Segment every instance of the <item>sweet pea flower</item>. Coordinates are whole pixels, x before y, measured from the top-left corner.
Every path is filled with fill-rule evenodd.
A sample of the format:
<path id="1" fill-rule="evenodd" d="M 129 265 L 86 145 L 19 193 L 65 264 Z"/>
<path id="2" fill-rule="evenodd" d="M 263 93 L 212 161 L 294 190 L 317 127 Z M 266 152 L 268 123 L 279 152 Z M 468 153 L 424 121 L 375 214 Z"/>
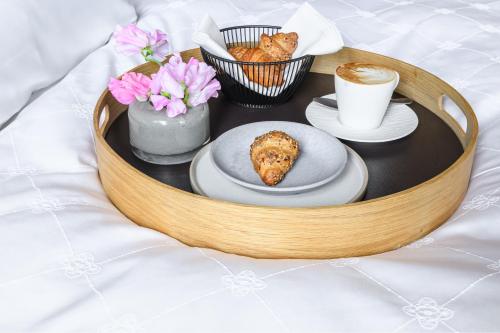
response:
<path id="1" fill-rule="evenodd" d="M 217 97 L 218 95 L 217 91 L 221 89 L 220 83 L 214 78 L 216 73 L 212 67 L 193 58 L 191 58 L 187 65 L 185 79 L 185 83 L 188 89 L 188 96 L 189 94 L 188 103 L 192 106 L 196 106 L 206 102 L 212 97 Z"/>
<path id="2" fill-rule="evenodd" d="M 160 30 L 156 29 L 149 37 L 149 43 L 152 53 L 152 57 L 158 61 L 162 61 L 169 53 L 169 45 L 167 35 Z"/>
<path id="3" fill-rule="evenodd" d="M 175 79 L 170 73 L 166 66 L 162 66 L 157 73 L 152 75 L 151 89 L 151 93 L 155 95 L 162 95 L 168 97 L 184 98 L 184 88 L 183 84 Z"/>
<path id="4" fill-rule="evenodd" d="M 181 114 L 185 114 L 187 111 L 187 107 L 183 100 L 173 97 L 167 107 L 167 116 L 170 117 L 174 117 Z"/>
<path id="5" fill-rule="evenodd" d="M 160 95 L 151 95 L 150 97 L 150 101 L 156 111 L 159 111 L 166 107 L 170 102 L 170 98 L 169 100 L 167 97 Z"/>
<path id="6" fill-rule="evenodd" d="M 207 102 L 210 98 L 218 96 L 218 92 L 221 88 L 219 81 L 213 78 L 203 89 L 191 92 L 191 90 L 189 95 L 188 102 L 192 106 L 196 106 Z"/>
<path id="7" fill-rule="evenodd" d="M 130 24 L 125 27 L 117 26 L 113 34 L 114 41 L 115 41 L 117 50 L 122 53 L 126 55 L 133 55 L 141 53 L 142 49 L 148 46 L 149 42 L 148 34 L 144 31 L 139 28 L 134 24 Z"/>
<path id="8" fill-rule="evenodd" d="M 183 62 L 181 57 L 179 53 L 174 53 L 170 58 L 168 63 L 164 65 L 165 67 L 174 78 L 179 82 L 181 82 L 185 81 L 185 78 L 186 72 L 189 66 L 190 66 L 191 60 L 197 60 L 193 58 L 191 58 L 190 62 L 186 64 L 186 63 Z"/>
<path id="9" fill-rule="evenodd" d="M 123 75 L 121 79 L 111 78 L 108 84 L 108 87 L 114 97 L 121 103 L 126 105 L 130 104 L 136 100 L 141 101 L 145 101 L 148 99 L 151 81 L 149 77 L 141 73 L 129 72 Z"/>
<path id="10" fill-rule="evenodd" d="M 110 89 L 115 97 L 121 102 L 125 104 L 130 104 L 136 99 L 141 101 L 148 100 L 156 111 L 160 111 L 165 110 L 168 117 L 174 117 L 188 112 L 188 108 L 197 106 L 206 102 L 212 97 L 218 97 L 218 92 L 221 88 L 220 83 L 214 78 L 216 70 L 192 57 L 187 63 L 183 62 L 179 54 L 175 54 L 170 58 L 168 63 L 160 67 L 157 73 L 153 74 L 150 78 L 141 74 L 133 73 L 126 73 L 121 80 L 112 79 L 109 85 Z"/>
<path id="11" fill-rule="evenodd" d="M 212 97 L 217 97 L 221 87 L 219 82 L 214 78 L 216 73 L 214 69 L 192 57 L 186 64 L 178 53 L 171 56 L 167 64 L 163 66 L 161 62 L 169 52 L 169 47 L 167 35 L 159 30 L 148 32 L 141 29 L 134 24 L 130 24 L 124 27 L 118 26 L 112 35 L 118 51 L 128 55 L 134 55 L 140 53 L 146 60 L 157 63 L 160 67 L 157 73 L 151 75 L 151 78 L 143 74 L 131 72 L 123 75 L 121 79 L 111 78 L 107 86 L 112 94 L 120 103 L 129 105 L 135 101 L 148 101 L 156 111 L 165 110 L 168 117 L 174 117 L 187 112 L 190 107 L 194 107 L 206 102 Z"/>
<path id="12" fill-rule="evenodd" d="M 213 67 L 209 66 L 205 63 L 199 61 L 191 57 L 186 73 L 185 79 L 185 83 L 188 87 L 191 94 L 192 93 L 202 90 L 215 76 L 216 73 Z"/>
<path id="13" fill-rule="evenodd" d="M 159 63 L 169 52 L 169 47 L 167 35 L 160 30 L 156 30 L 152 33 L 143 30 L 139 28 L 134 24 L 130 24 L 125 27 L 117 26 L 113 34 L 113 37 L 118 51 L 124 54 L 129 55 L 142 54 L 146 61 L 151 61 Z"/>
<path id="14" fill-rule="evenodd" d="M 175 97 L 173 97 L 170 99 L 164 96 L 160 95 L 153 95 L 149 98 L 155 110 L 159 111 L 166 108 L 166 112 L 168 117 L 174 117 L 181 114 L 185 114 L 188 110 L 186 105 L 183 100 Z"/>

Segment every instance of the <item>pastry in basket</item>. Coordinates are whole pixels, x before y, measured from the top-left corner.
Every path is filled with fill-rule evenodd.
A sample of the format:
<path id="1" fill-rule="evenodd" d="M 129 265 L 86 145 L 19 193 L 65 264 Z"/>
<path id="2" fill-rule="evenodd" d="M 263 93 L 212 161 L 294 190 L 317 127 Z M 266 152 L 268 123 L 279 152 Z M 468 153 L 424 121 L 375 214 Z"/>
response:
<path id="1" fill-rule="evenodd" d="M 250 157 L 254 168 L 264 183 L 269 186 L 273 186 L 282 181 L 286 174 L 292 167 L 300 152 L 298 142 L 286 133 L 281 131 L 272 131 L 257 137 L 251 145 L 250 150 Z"/>
<path id="2" fill-rule="evenodd" d="M 297 47 L 298 43 L 298 34 L 294 32 L 289 33 L 278 33 L 271 36 L 262 33 L 261 37 L 258 48 L 259 48 L 268 54 L 277 61 L 285 61 L 291 59 L 293 53 Z"/>
<path id="3" fill-rule="evenodd" d="M 262 34 L 258 47 L 254 48 L 239 47 L 231 47 L 228 51 L 237 61 L 262 63 L 266 62 L 285 61 L 290 59 L 297 46 L 298 40 L 298 35 L 294 32 L 289 33 L 280 33 L 270 36 L 266 34 Z M 257 83 L 266 87 L 283 84 L 284 65 L 257 65 L 243 65 L 243 69 L 249 80 Z"/>

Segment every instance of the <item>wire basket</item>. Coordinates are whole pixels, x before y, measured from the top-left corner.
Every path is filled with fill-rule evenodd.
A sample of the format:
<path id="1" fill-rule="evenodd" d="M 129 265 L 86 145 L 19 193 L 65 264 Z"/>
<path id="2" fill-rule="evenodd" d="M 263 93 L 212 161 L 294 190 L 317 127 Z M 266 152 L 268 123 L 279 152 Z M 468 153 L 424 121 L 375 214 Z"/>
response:
<path id="1" fill-rule="evenodd" d="M 215 68 L 217 78 L 221 84 L 224 95 L 231 101 L 244 107 L 259 108 L 268 108 L 275 104 L 280 104 L 289 100 L 303 81 L 309 71 L 314 60 L 314 56 L 308 55 L 286 61 L 268 62 L 246 62 L 226 59 L 215 55 L 201 47 L 201 52 L 205 62 Z M 264 25 L 247 25 L 224 28 L 220 30 L 227 48 L 238 46 L 253 48 L 258 46 L 261 34 L 273 35 L 279 31 L 281 27 Z"/>

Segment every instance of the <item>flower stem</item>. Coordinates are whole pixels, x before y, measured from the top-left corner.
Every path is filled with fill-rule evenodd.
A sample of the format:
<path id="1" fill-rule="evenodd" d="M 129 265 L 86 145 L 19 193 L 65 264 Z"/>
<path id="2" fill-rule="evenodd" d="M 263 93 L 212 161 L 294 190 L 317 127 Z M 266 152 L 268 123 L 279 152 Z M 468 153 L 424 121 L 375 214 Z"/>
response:
<path id="1" fill-rule="evenodd" d="M 159 62 L 158 60 L 151 57 L 152 56 L 148 56 L 144 58 L 146 59 L 144 60 L 155 63 L 159 65 L 161 68 L 162 64 L 160 60 Z"/>
<path id="2" fill-rule="evenodd" d="M 160 66 L 162 66 L 162 63 L 156 59 L 152 57 L 154 54 L 154 53 L 150 46 L 149 46 L 142 48 L 141 54 L 144 58 L 146 61 L 153 62 L 159 65 Z"/>

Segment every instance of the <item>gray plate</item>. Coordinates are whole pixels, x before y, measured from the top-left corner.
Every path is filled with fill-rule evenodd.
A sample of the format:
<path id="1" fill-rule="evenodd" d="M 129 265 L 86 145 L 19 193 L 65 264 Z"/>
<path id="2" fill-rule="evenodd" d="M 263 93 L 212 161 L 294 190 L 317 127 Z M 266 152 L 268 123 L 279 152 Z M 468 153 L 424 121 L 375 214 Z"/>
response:
<path id="1" fill-rule="evenodd" d="M 344 146 L 339 140 L 328 134 L 311 126 L 292 122 L 276 121 L 267 121 L 248 124 L 231 129 L 219 137 L 213 144 L 211 151 L 211 157 L 214 165 L 219 172 L 237 184 L 258 191 L 278 193 L 298 193 L 310 190 L 325 184 L 332 180 L 341 173 L 347 163 L 347 152 Z M 250 157 L 250 146 L 257 136 L 261 135 L 272 130 L 277 130 L 285 132 L 298 141 L 300 146 L 300 154 L 293 167 L 287 174 L 282 182 L 273 187 L 265 185 L 253 168 Z"/>
<path id="2" fill-rule="evenodd" d="M 346 166 L 339 176 L 323 186 L 297 194 L 287 194 L 277 195 L 271 192 L 266 193 L 249 189 L 234 183 L 220 173 L 215 167 L 210 157 L 211 143 L 202 149 L 195 157 L 190 166 L 190 180 L 193 191 L 201 195 L 220 200 L 243 204 L 280 207 L 319 207 L 345 204 L 360 200 L 365 192 L 368 180 L 368 172 L 365 164 L 359 155 L 347 146 L 348 160 Z"/>

